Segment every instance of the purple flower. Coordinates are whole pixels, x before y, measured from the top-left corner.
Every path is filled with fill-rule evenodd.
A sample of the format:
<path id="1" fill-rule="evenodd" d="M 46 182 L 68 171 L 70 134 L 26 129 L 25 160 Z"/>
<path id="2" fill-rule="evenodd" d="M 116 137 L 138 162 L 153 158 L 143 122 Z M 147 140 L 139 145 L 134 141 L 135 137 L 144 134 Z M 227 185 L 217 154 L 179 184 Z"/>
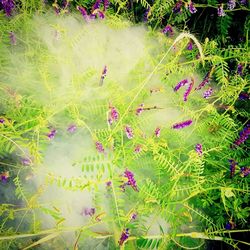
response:
<path id="1" fill-rule="evenodd" d="M 0 0 L 1 4 L 2 4 L 2 8 L 3 8 L 6 15 L 6 16 L 10 16 L 12 15 L 12 11 L 14 8 L 15 7 L 14 2 L 13 0 Z"/>
<path id="2" fill-rule="evenodd" d="M 104 10 L 105 12 L 109 6 L 109 0 L 103 0 Z"/>
<path id="3" fill-rule="evenodd" d="M 203 153 L 202 148 L 202 144 L 196 144 L 195 149 L 199 156 L 202 156 Z"/>
<path id="4" fill-rule="evenodd" d="M 89 216 L 93 216 L 95 213 L 95 208 L 84 208 L 81 213 L 81 215 Z"/>
<path id="5" fill-rule="evenodd" d="M 198 86 L 198 87 L 195 88 L 195 90 L 199 90 L 205 86 L 205 85 L 209 83 L 211 74 L 211 71 L 209 71 L 205 76 L 203 80 Z"/>
<path id="6" fill-rule="evenodd" d="M 3 172 L 0 174 L 0 179 L 3 184 L 6 184 L 8 180 L 9 176 L 9 172 L 7 171 Z"/>
<path id="7" fill-rule="evenodd" d="M 231 10 L 235 8 L 236 4 L 235 0 L 229 0 L 227 4 L 229 10 Z"/>
<path id="8" fill-rule="evenodd" d="M 230 222 L 227 222 L 225 226 L 226 231 L 227 230 L 231 230 L 232 227 Z"/>
<path id="9" fill-rule="evenodd" d="M 238 146 L 243 143 L 247 140 L 250 134 L 250 123 L 248 124 L 247 124 L 245 128 L 239 133 L 239 139 L 238 139 L 235 141 L 233 146 L 231 147 L 235 147 Z"/>
<path id="10" fill-rule="evenodd" d="M 100 82 L 99 86 L 100 84 L 100 86 L 103 85 L 104 78 L 106 77 L 107 73 L 107 66 L 105 65 L 102 71 Z"/>
<path id="11" fill-rule="evenodd" d="M 156 128 L 154 133 L 157 138 L 159 138 L 160 137 L 161 129 L 158 127 Z"/>
<path id="12" fill-rule="evenodd" d="M 136 110 L 136 115 L 138 116 L 145 110 L 143 109 L 144 105 L 143 102 L 142 104 L 140 104 L 138 108 Z"/>
<path id="13" fill-rule="evenodd" d="M 96 1 L 92 7 L 92 12 L 97 9 L 100 9 L 101 0 L 96 0 Z"/>
<path id="14" fill-rule="evenodd" d="M 174 129 L 181 129 L 191 125 L 192 124 L 192 120 L 188 120 L 186 121 L 174 124 L 172 127 Z"/>
<path id="15" fill-rule="evenodd" d="M 131 127 L 127 125 L 126 127 L 125 125 L 125 132 L 127 136 L 128 139 L 132 139 L 134 135 L 133 136 L 133 131 Z"/>
<path id="16" fill-rule="evenodd" d="M 56 129 L 52 129 L 47 135 L 47 136 L 50 140 L 54 138 L 57 132 L 57 130 Z"/>
<path id="17" fill-rule="evenodd" d="M 231 178 L 235 175 L 236 165 L 239 164 L 232 159 L 229 160 L 230 164 L 230 176 Z"/>
<path id="18" fill-rule="evenodd" d="M 188 80 L 186 79 L 184 79 L 178 83 L 174 88 L 174 91 L 177 92 L 180 88 L 188 83 Z"/>
<path id="19" fill-rule="evenodd" d="M 77 127 L 75 124 L 73 124 L 71 125 L 67 128 L 68 133 L 69 132 L 70 133 L 74 133 L 76 131 Z"/>
<path id="20" fill-rule="evenodd" d="M 144 22 L 147 22 L 148 21 L 149 11 L 150 13 L 150 8 L 151 7 L 147 8 L 144 14 L 143 18 Z"/>
<path id="21" fill-rule="evenodd" d="M 23 165 L 27 166 L 31 165 L 32 161 L 31 163 L 31 159 L 27 158 L 22 158 L 21 161 Z"/>
<path id="22" fill-rule="evenodd" d="M 137 218 L 137 214 L 136 213 L 132 213 L 131 218 L 131 220 L 135 220 Z"/>
<path id="23" fill-rule="evenodd" d="M 114 124 L 112 123 L 118 121 L 119 117 L 119 114 L 116 108 L 114 107 L 110 107 L 110 109 L 108 121 L 110 125 Z"/>
<path id="24" fill-rule="evenodd" d="M 250 98 L 249 94 L 242 92 L 239 94 L 239 99 L 242 100 L 249 100 Z"/>
<path id="25" fill-rule="evenodd" d="M 247 5 L 247 0 L 241 0 L 240 3 L 242 5 Z"/>
<path id="26" fill-rule="evenodd" d="M 77 11 L 78 9 L 81 13 L 83 17 L 86 21 L 89 21 L 90 17 L 89 17 L 87 12 L 85 8 L 80 6 L 77 6 Z"/>
<path id="27" fill-rule="evenodd" d="M 138 192 L 138 190 L 136 182 L 134 178 L 134 174 L 130 171 L 127 169 L 126 169 L 124 173 L 124 175 L 128 180 L 126 184 L 131 186 L 134 190 Z"/>
<path id="28" fill-rule="evenodd" d="M 104 19 L 105 17 L 104 12 L 99 10 L 98 11 L 98 15 L 100 19 Z"/>
<path id="29" fill-rule="evenodd" d="M 240 170 L 241 174 L 240 172 L 241 177 L 245 177 L 249 175 L 250 173 L 250 167 L 242 167 Z"/>
<path id="30" fill-rule="evenodd" d="M 221 17 L 225 16 L 226 15 L 223 9 L 223 4 L 222 4 L 218 7 L 217 12 L 218 16 Z"/>
<path id="31" fill-rule="evenodd" d="M 142 150 L 142 146 L 141 145 L 137 145 L 134 150 L 135 153 L 140 153 Z"/>
<path id="32" fill-rule="evenodd" d="M 128 238 L 129 236 L 129 229 L 127 228 L 126 230 L 122 232 L 119 242 L 118 242 L 121 247 Z"/>
<path id="33" fill-rule="evenodd" d="M 213 90 L 210 86 L 210 88 L 206 90 L 203 94 L 203 96 L 205 99 L 211 96 L 213 91 Z"/>
<path id="34" fill-rule="evenodd" d="M 112 183 L 113 182 L 109 181 L 107 183 L 106 181 L 106 186 L 109 187 L 111 187 Z"/>
<path id="35" fill-rule="evenodd" d="M 16 37 L 14 33 L 15 32 L 9 32 L 10 42 L 12 45 L 16 45 L 17 44 Z"/>
<path id="36" fill-rule="evenodd" d="M 180 13 L 181 12 L 181 8 L 183 4 L 182 1 L 183 0 L 179 0 L 175 5 L 173 9 L 172 9 L 174 13 Z"/>
<path id="37" fill-rule="evenodd" d="M 190 93 L 192 89 L 194 84 L 194 81 L 193 78 L 186 90 L 183 97 L 184 101 L 187 101 L 187 98 Z"/>
<path id="38" fill-rule="evenodd" d="M 5 119 L 4 118 L 0 118 L 0 122 L 1 124 L 5 123 Z"/>
<path id="39" fill-rule="evenodd" d="M 193 45 L 192 41 L 190 41 L 187 46 L 187 50 L 192 50 L 193 49 Z"/>
<path id="40" fill-rule="evenodd" d="M 238 63 L 237 70 L 238 75 L 242 76 L 243 74 L 243 66 L 241 63 L 239 65 Z"/>
<path id="41" fill-rule="evenodd" d="M 197 9 L 195 7 L 193 2 L 191 0 L 189 4 L 188 3 L 188 8 L 191 14 L 193 14 L 197 12 Z"/>
<path id="42" fill-rule="evenodd" d="M 163 34 L 167 34 L 170 33 L 168 34 L 173 35 L 173 30 L 171 26 L 170 25 L 166 25 L 164 29 L 162 31 Z"/>
<path id="43" fill-rule="evenodd" d="M 104 153 L 104 149 L 102 143 L 101 143 L 97 141 L 95 144 L 96 146 L 97 151 L 100 153 Z"/>

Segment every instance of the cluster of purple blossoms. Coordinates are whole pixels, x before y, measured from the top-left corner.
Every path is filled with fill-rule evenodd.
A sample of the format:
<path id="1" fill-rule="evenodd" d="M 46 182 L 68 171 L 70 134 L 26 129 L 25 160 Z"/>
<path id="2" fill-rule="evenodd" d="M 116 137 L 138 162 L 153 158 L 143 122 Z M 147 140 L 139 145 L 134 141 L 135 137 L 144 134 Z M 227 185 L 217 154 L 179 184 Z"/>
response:
<path id="1" fill-rule="evenodd" d="M 241 177 L 245 177 L 249 175 L 250 173 L 250 167 L 242 167 L 240 170 L 240 175 Z"/>
<path id="2" fill-rule="evenodd" d="M 175 5 L 173 9 L 172 9 L 174 13 L 181 13 L 182 10 L 181 9 L 183 4 L 182 0 L 179 0 Z"/>
<path id="3" fill-rule="evenodd" d="M 3 172 L 0 174 L 0 179 L 2 183 L 6 184 L 8 180 L 9 176 L 9 172 L 7 171 Z"/>
<path id="4" fill-rule="evenodd" d="M 137 217 L 137 213 L 132 213 L 130 218 L 131 220 L 135 220 Z"/>
<path id="5" fill-rule="evenodd" d="M 128 139 L 132 139 L 134 135 L 133 136 L 133 131 L 131 127 L 127 125 L 126 127 L 125 125 L 125 132 L 127 136 Z"/>
<path id="6" fill-rule="evenodd" d="M 192 79 L 190 83 L 189 84 L 189 85 L 186 90 L 183 97 L 184 101 L 187 101 L 187 98 L 190 93 L 192 89 L 194 84 L 194 80 Z"/>
<path id="7" fill-rule="evenodd" d="M 127 179 L 127 182 L 122 185 L 121 184 L 121 188 L 122 188 L 124 192 L 125 190 L 125 186 L 127 185 L 131 186 L 134 190 L 138 192 L 139 191 L 137 187 L 136 180 L 134 179 L 134 175 L 131 171 L 130 172 L 127 168 L 124 173 L 124 177 L 128 178 Z"/>
<path id="8" fill-rule="evenodd" d="M 22 158 L 21 161 L 24 166 L 27 166 L 31 165 L 32 162 L 30 158 Z"/>
<path id="9" fill-rule="evenodd" d="M 243 143 L 247 140 L 250 134 L 250 123 L 246 125 L 246 126 L 239 134 L 240 138 L 235 141 L 233 147 L 238 146 Z"/>
<path id="10" fill-rule="evenodd" d="M 135 153 L 140 153 L 142 150 L 142 146 L 141 145 L 137 145 L 134 150 Z"/>
<path id="11" fill-rule="evenodd" d="M 191 125 L 192 124 L 192 120 L 188 120 L 186 121 L 174 124 L 172 127 L 174 129 L 181 129 Z"/>
<path id="12" fill-rule="evenodd" d="M 226 15 L 223 8 L 223 4 L 220 4 L 217 10 L 217 13 L 219 17 L 222 17 Z"/>
<path id="13" fill-rule="evenodd" d="M 231 178 L 235 175 L 236 165 L 239 164 L 232 159 L 229 160 L 230 164 L 230 176 Z"/>
<path id="14" fill-rule="evenodd" d="M 202 148 L 202 144 L 196 144 L 195 149 L 199 156 L 202 156 L 203 153 Z"/>
<path id="15" fill-rule="evenodd" d="M 17 44 L 16 37 L 14 33 L 15 32 L 10 31 L 12 32 L 9 32 L 9 36 L 11 45 L 16 45 Z"/>
<path id="16" fill-rule="evenodd" d="M 0 123 L 3 124 L 5 123 L 5 119 L 4 118 L 0 118 Z"/>
<path id="17" fill-rule="evenodd" d="M 95 144 L 96 148 L 99 153 L 104 153 L 104 149 L 102 143 L 101 143 L 97 141 Z"/>
<path id="18" fill-rule="evenodd" d="M 177 92 L 181 87 L 186 85 L 188 82 L 188 80 L 186 79 L 184 79 L 178 83 L 174 88 L 174 91 Z"/>
<path id="19" fill-rule="evenodd" d="M 250 99 L 250 95 L 244 92 L 241 92 L 239 95 L 239 99 L 242 100 L 249 100 Z"/>
<path id="20" fill-rule="evenodd" d="M 129 236 L 129 229 L 127 228 L 126 230 L 122 232 L 119 242 L 118 242 L 121 247 L 128 238 Z"/>
<path id="21" fill-rule="evenodd" d="M 148 20 L 149 12 L 150 12 L 150 8 L 151 7 L 147 8 L 143 16 L 144 23 L 145 22 L 149 21 Z"/>
<path id="22" fill-rule="evenodd" d="M 213 91 L 213 90 L 211 87 L 209 88 L 203 93 L 203 97 L 206 99 L 212 95 Z"/>
<path id="23" fill-rule="evenodd" d="M 111 187 L 112 183 L 111 181 L 107 181 L 106 183 L 106 187 Z"/>
<path id="24" fill-rule="evenodd" d="M 116 108 L 114 107 L 110 107 L 110 110 L 108 120 L 109 124 L 112 125 L 114 121 L 115 122 L 118 121 L 119 117 L 119 114 Z"/>
<path id="25" fill-rule="evenodd" d="M 0 0 L 0 4 L 1 3 L 3 8 L 6 15 L 7 16 L 11 16 L 12 14 L 13 8 L 14 10 L 15 5 L 13 0 Z"/>
<path id="26" fill-rule="evenodd" d="M 141 114 L 144 110 L 143 106 L 144 108 L 144 104 L 142 104 L 144 103 L 140 104 L 138 108 L 136 110 L 136 114 L 137 116 L 141 115 Z"/>
<path id="27" fill-rule="evenodd" d="M 96 211 L 95 212 L 95 208 L 84 208 L 81 213 L 81 215 L 89 216 L 93 216 L 94 215 Z"/>
<path id="28" fill-rule="evenodd" d="M 170 25 L 166 25 L 164 29 L 162 31 L 163 34 L 169 34 L 171 37 L 173 34 L 173 30 L 171 26 Z"/>
<path id="29" fill-rule="evenodd" d="M 225 228 L 227 230 L 231 230 L 235 228 L 236 226 L 236 224 L 230 220 L 230 221 L 226 223 Z"/>
<path id="30" fill-rule="evenodd" d="M 157 127 L 154 132 L 155 135 L 158 139 L 160 137 L 161 129 L 162 128 Z"/>
<path id="31" fill-rule="evenodd" d="M 233 10 L 235 8 L 236 4 L 235 0 L 229 0 L 227 4 L 229 10 Z"/>
<path id="32" fill-rule="evenodd" d="M 188 10 L 189 10 L 191 14 L 193 14 L 197 12 L 197 9 L 195 7 L 193 2 L 191 0 L 190 3 L 188 5 Z"/>
<path id="33" fill-rule="evenodd" d="M 100 84 L 98 85 L 102 86 L 103 84 L 104 78 L 106 77 L 107 73 L 107 66 L 105 65 L 102 71 L 100 82 Z"/>
<path id="34" fill-rule="evenodd" d="M 71 125 L 67 128 L 68 133 L 69 132 L 70 133 L 74 133 L 76 131 L 77 127 L 75 124 L 73 124 Z"/>
<path id="35" fill-rule="evenodd" d="M 187 50 L 193 50 L 193 45 L 192 41 L 189 41 L 189 42 L 187 46 Z"/>
<path id="36" fill-rule="evenodd" d="M 50 140 L 54 138 L 57 132 L 57 130 L 56 129 L 52 129 L 47 135 L 47 136 Z"/>
<path id="37" fill-rule="evenodd" d="M 241 76 L 243 75 L 243 66 L 240 62 L 240 64 L 238 64 L 237 69 L 237 74 Z"/>

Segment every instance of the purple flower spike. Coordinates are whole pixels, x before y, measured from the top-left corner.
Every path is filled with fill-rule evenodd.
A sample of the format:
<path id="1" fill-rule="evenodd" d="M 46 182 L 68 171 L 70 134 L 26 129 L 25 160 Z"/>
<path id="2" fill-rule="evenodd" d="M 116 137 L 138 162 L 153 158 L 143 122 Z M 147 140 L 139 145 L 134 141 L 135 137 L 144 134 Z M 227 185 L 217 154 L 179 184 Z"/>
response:
<path id="1" fill-rule="evenodd" d="M 98 85 L 102 86 L 103 84 L 104 78 L 106 77 L 107 73 L 107 66 L 105 65 L 102 72 L 101 77 L 100 84 Z"/>
<path id="2" fill-rule="evenodd" d="M 170 25 L 166 25 L 164 29 L 162 31 L 163 34 L 169 34 L 170 36 L 173 35 L 173 30 L 171 26 Z"/>
<path id="3" fill-rule="evenodd" d="M 12 15 L 12 11 L 14 8 L 15 7 L 14 2 L 13 0 L 0 0 L 1 4 L 2 4 L 2 8 L 3 8 L 6 15 L 6 16 L 10 16 Z"/>
<path id="4" fill-rule="evenodd" d="M 202 144 L 196 144 L 195 149 L 198 155 L 201 156 L 202 156 L 203 153 L 202 148 Z"/>
<path id="5" fill-rule="evenodd" d="M 193 14 L 197 12 L 197 9 L 195 7 L 193 2 L 191 0 L 190 3 L 188 5 L 188 10 L 189 10 L 191 14 Z"/>
<path id="6" fill-rule="evenodd" d="M 187 46 L 187 50 L 193 50 L 193 45 L 192 41 L 190 41 Z"/>
<path id="7" fill-rule="evenodd" d="M 137 214 L 136 213 L 132 213 L 131 218 L 131 220 L 135 220 L 137 218 Z"/>
<path id="8" fill-rule="evenodd" d="M 236 4 L 235 0 L 229 0 L 227 4 L 229 10 L 233 10 L 235 8 Z"/>
<path id="9" fill-rule="evenodd" d="M 239 94 L 239 99 L 242 100 L 249 100 L 250 98 L 249 94 L 242 92 Z"/>
<path id="10" fill-rule="evenodd" d="M 221 17 L 225 16 L 226 15 L 223 9 L 223 5 L 222 4 L 218 7 L 217 12 L 218 16 Z"/>
<path id="11" fill-rule="evenodd" d="M 195 90 L 199 90 L 205 86 L 205 85 L 209 83 L 212 70 L 208 72 L 203 79 L 203 81 L 198 85 L 199 86 L 195 88 Z"/>
<path id="12" fill-rule="evenodd" d="M 77 7 L 77 11 L 78 9 L 81 13 L 83 17 L 86 21 L 89 21 L 90 17 L 89 17 L 87 12 L 84 7 L 78 6 Z"/>
<path id="13" fill-rule="evenodd" d="M 129 236 L 129 229 L 127 228 L 126 230 L 122 232 L 119 242 L 118 242 L 121 247 L 128 238 Z"/>
<path id="14" fill-rule="evenodd" d="M 235 175 L 236 165 L 239 164 L 232 159 L 229 160 L 230 164 L 230 176 L 231 178 Z"/>
<path id="15" fill-rule="evenodd" d="M 154 133 L 157 138 L 159 138 L 160 137 L 161 129 L 158 127 L 156 128 Z"/>
<path id="16" fill-rule="evenodd" d="M 211 96 L 213 92 L 213 90 L 210 86 L 210 88 L 206 90 L 203 94 L 203 96 L 205 99 Z"/>
<path id="17" fill-rule="evenodd" d="M 141 114 L 144 110 L 143 106 L 144 108 L 144 104 L 142 104 L 144 103 L 140 104 L 138 108 L 136 110 L 136 114 L 137 116 L 141 115 Z"/>
<path id="18" fill-rule="evenodd" d="M 10 42 L 12 45 L 16 45 L 17 44 L 16 37 L 14 33 L 15 32 L 9 32 Z"/>
<path id="19" fill-rule="evenodd" d="M 32 162 L 31 161 L 29 158 L 22 158 L 21 161 L 24 166 L 28 166 L 31 165 Z"/>
<path id="20" fill-rule="evenodd" d="M 175 5 L 173 9 L 172 9 L 174 13 L 181 13 L 182 10 L 181 9 L 183 4 L 182 0 L 179 0 Z"/>
<path id="21" fill-rule="evenodd" d="M 70 133 L 74 133 L 76 131 L 77 127 L 75 124 L 73 124 L 71 125 L 67 128 L 68 133 L 69 132 Z"/>
<path id="22" fill-rule="evenodd" d="M 133 136 L 133 131 L 131 127 L 127 125 L 126 127 L 125 125 L 125 132 L 127 136 L 128 139 L 132 139 L 134 135 Z"/>
<path id="23" fill-rule="evenodd" d="M 95 213 L 95 208 L 84 208 L 81 213 L 81 215 L 89 216 L 93 216 Z"/>
<path id="24" fill-rule="evenodd" d="M 4 118 L 0 118 L 0 123 L 3 124 L 5 123 L 5 119 Z"/>
<path id="25" fill-rule="evenodd" d="M 142 150 L 142 146 L 141 145 L 137 145 L 134 150 L 135 153 L 140 153 Z"/>
<path id="26" fill-rule="evenodd" d="M 240 62 L 240 64 L 238 64 L 237 69 L 237 74 L 241 76 L 243 75 L 243 66 Z"/>
<path id="27" fill-rule="evenodd" d="M 105 12 L 109 6 L 109 0 L 103 0 L 104 10 Z"/>
<path id="28" fill-rule="evenodd" d="M 240 171 L 241 171 L 240 175 L 242 176 L 240 177 L 245 177 L 249 175 L 250 173 L 250 167 L 242 167 Z"/>
<path id="29" fill-rule="evenodd" d="M 114 107 L 110 107 L 110 110 L 108 120 L 109 124 L 112 125 L 114 121 L 115 122 L 118 121 L 119 117 L 119 114 L 116 108 Z"/>
<path id="30" fill-rule="evenodd" d="M 134 174 L 130 171 L 127 169 L 126 169 L 124 173 L 124 175 L 128 180 L 127 185 L 130 185 L 134 190 L 138 192 L 138 190 L 136 182 L 134 178 Z"/>
<path id="31" fill-rule="evenodd" d="M 96 0 L 96 1 L 92 7 L 92 12 L 96 10 L 96 9 L 100 9 L 101 0 Z"/>
<path id="32" fill-rule="evenodd" d="M 109 187 L 111 187 L 112 183 L 113 182 L 109 181 L 107 183 L 106 181 L 106 186 Z"/>
<path id="33" fill-rule="evenodd" d="M 148 20 L 149 12 L 150 12 L 150 8 L 147 8 L 143 16 L 144 23 L 145 22 L 149 21 Z"/>
<path id="34" fill-rule="evenodd" d="M 104 12 L 103 12 L 99 10 L 98 13 L 98 15 L 100 19 L 104 19 L 105 17 Z"/>
<path id="35" fill-rule="evenodd" d="M 95 144 L 96 146 L 97 151 L 100 153 L 104 153 L 104 149 L 102 143 L 101 143 L 97 141 Z"/>
<path id="36" fill-rule="evenodd" d="M 181 129 L 191 125 L 192 124 L 192 120 L 188 120 L 180 123 L 177 123 L 172 126 L 173 129 Z"/>
<path id="37" fill-rule="evenodd" d="M 188 80 L 186 79 L 184 79 L 178 83 L 174 88 L 174 91 L 177 92 L 180 88 L 188 83 Z"/>
<path id="38" fill-rule="evenodd" d="M 57 130 L 56 129 L 52 129 L 49 133 L 48 135 L 47 133 L 47 136 L 50 140 L 54 138 L 57 132 Z"/>
<path id="39" fill-rule="evenodd" d="M 238 146 L 243 143 L 247 140 L 250 134 L 250 123 L 246 125 L 246 126 L 239 134 L 240 138 L 235 141 L 233 146 L 231 147 L 235 147 Z"/>
<path id="40" fill-rule="evenodd" d="M 185 92 L 183 97 L 184 101 L 187 101 L 187 98 L 190 93 L 192 89 L 194 84 L 194 80 L 192 78 L 192 80 Z"/>
<path id="41" fill-rule="evenodd" d="M 3 172 L 0 174 L 0 179 L 3 184 L 6 184 L 8 180 L 9 176 L 9 172 L 7 171 Z"/>

